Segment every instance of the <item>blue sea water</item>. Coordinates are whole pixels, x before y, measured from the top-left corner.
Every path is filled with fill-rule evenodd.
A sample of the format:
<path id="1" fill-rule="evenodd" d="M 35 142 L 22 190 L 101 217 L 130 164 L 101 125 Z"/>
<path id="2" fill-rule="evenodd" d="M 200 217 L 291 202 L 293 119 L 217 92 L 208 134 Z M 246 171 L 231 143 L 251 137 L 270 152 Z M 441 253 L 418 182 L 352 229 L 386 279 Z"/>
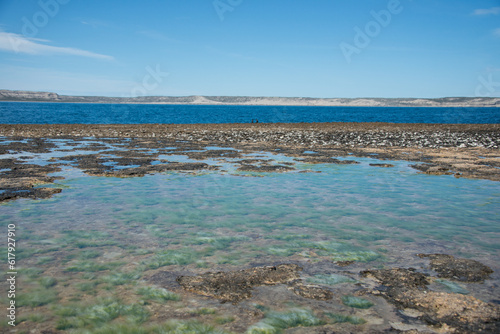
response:
<path id="1" fill-rule="evenodd" d="M 263 123 L 336 122 L 383 122 L 400 123 L 495 124 L 500 123 L 500 108 L 433 108 L 423 107 L 321 107 L 299 106 L 224 106 L 202 105 L 151 105 L 129 104 L 89 104 L 0 102 L 0 124 L 143 124 L 150 123 L 173 124 L 214 123 L 250 123 L 254 118 Z"/>

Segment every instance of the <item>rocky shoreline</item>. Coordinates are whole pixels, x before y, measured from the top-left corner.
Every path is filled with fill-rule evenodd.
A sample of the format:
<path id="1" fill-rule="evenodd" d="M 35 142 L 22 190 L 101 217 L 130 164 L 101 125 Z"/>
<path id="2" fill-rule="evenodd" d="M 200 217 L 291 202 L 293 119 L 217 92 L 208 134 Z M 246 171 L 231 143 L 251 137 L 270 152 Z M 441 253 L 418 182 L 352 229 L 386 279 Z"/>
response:
<path id="1" fill-rule="evenodd" d="M 94 124 L 90 125 L 84 124 L 0 124 L 0 136 L 15 137 L 75 137 L 118 138 L 130 137 L 143 138 L 164 138 L 168 139 L 247 144 L 252 143 L 262 143 L 275 145 L 324 146 L 371 147 L 451 148 L 478 147 L 492 149 L 500 149 L 500 124 L 408 124 L 386 123 L 267 123 L 241 124 Z"/>
<path id="2" fill-rule="evenodd" d="M 133 139 L 133 142 L 125 142 L 121 144 L 134 148 L 146 147 L 160 149 L 167 146 L 178 146 L 180 142 L 188 150 L 199 149 L 201 145 L 228 147 L 245 151 L 275 151 L 304 160 L 310 163 L 340 163 L 332 157 L 350 156 L 361 157 L 373 157 L 384 160 L 402 160 L 415 162 L 413 167 L 425 174 L 452 174 L 458 177 L 462 177 L 500 181 L 500 124 L 405 124 L 383 123 L 300 123 L 290 124 L 280 123 L 272 124 L 260 123 L 256 124 L 110 124 L 89 125 L 85 124 L 0 124 L 0 136 L 7 140 L 16 139 L 29 139 L 28 143 L 4 145 L 0 146 L 0 154 L 25 151 L 29 152 L 46 151 L 51 145 L 43 140 L 47 138 L 58 139 L 99 138 L 105 140 L 115 139 L 121 141 Z M 162 166 L 151 166 L 147 156 L 137 156 L 129 152 L 126 158 L 133 159 L 133 164 L 144 168 L 131 170 L 138 175 L 162 170 Z M 286 166 L 272 167 L 253 166 L 242 162 L 241 170 L 255 171 L 286 170 Z M 201 160 L 218 152 L 194 154 L 193 158 Z M 88 156 L 79 159 L 78 164 L 91 164 L 94 157 Z M 166 169 L 174 168 L 178 170 L 189 166 L 171 165 Z M 93 169 L 93 174 L 102 174 L 103 168 Z M 302 154 L 307 150 L 314 150 L 314 155 Z M 24 164 L 21 169 L 25 170 L 28 166 Z M 203 168 L 202 164 L 194 169 Z M 128 173 L 125 169 L 121 174 Z"/>
<path id="3" fill-rule="evenodd" d="M 271 164 L 267 161 L 246 159 L 244 155 L 256 152 L 276 152 L 292 158 L 297 162 L 311 164 L 329 163 L 334 164 L 357 163 L 337 157 L 367 157 L 382 160 L 401 160 L 413 162 L 411 166 L 421 173 L 500 181 L 500 135 L 499 126 L 495 124 L 446 125 L 442 124 L 341 123 L 300 123 L 296 124 L 193 124 L 181 125 L 149 124 L 127 125 L 85 125 L 81 124 L 61 125 L 0 125 L 0 154 L 5 156 L 0 161 L 0 201 L 22 198 L 47 198 L 61 190 L 40 185 L 53 183 L 57 177 L 47 175 L 60 171 L 63 166 L 76 166 L 89 175 L 100 176 L 135 177 L 153 173 L 173 171 L 193 172 L 218 168 L 206 164 L 204 160 L 212 158 L 223 160 L 239 158 L 237 170 L 243 172 L 286 172 L 295 170 L 293 162 L 286 164 Z M 32 154 L 48 153 L 54 150 L 62 152 L 62 156 L 42 164 L 33 163 Z M 167 155 L 185 155 L 191 162 L 177 162 L 166 159 L 156 161 L 160 154 Z M 66 140 L 70 148 L 58 149 L 53 139 Z M 374 163 L 373 168 L 390 168 L 392 164 Z M 227 150 L 206 150 L 207 146 L 223 147 Z M 22 154 L 12 159 L 12 154 Z M 173 151 L 165 148 L 176 147 Z M 85 146 L 82 154 L 82 141 Z"/>

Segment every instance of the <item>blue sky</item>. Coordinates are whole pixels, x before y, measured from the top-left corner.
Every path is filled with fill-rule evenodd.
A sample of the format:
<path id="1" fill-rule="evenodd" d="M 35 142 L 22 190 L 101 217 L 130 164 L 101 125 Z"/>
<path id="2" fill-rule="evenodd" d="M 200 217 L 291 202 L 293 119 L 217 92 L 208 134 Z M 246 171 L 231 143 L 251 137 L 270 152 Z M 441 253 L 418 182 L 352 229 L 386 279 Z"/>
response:
<path id="1" fill-rule="evenodd" d="M 149 0 L 145 1 L 113 0 L 0 0 L 0 89 L 47 91 L 73 95 L 129 96 L 156 95 L 182 96 L 189 95 L 223 95 L 321 97 L 435 97 L 458 96 L 500 96 L 500 0 L 374 0 L 370 1 L 338 0 L 295 1 L 289 0 Z"/>

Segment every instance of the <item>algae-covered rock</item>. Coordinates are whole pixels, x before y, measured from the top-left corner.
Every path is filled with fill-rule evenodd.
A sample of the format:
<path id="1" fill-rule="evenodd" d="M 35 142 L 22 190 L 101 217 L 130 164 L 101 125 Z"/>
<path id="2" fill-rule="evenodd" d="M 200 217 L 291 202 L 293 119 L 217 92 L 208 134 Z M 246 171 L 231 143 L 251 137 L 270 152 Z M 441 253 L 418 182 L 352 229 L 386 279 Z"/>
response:
<path id="1" fill-rule="evenodd" d="M 416 254 L 421 258 L 430 258 L 430 268 L 438 273 L 438 277 L 452 279 L 467 282 L 481 282 L 488 278 L 491 273 L 493 273 L 493 270 L 487 266 L 477 261 L 469 259 L 457 258 L 450 255 L 442 254 Z"/>
<path id="2" fill-rule="evenodd" d="M 333 292 L 325 288 L 319 286 L 311 285 L 303 285 L 301 281 L 300 283 L 293 284 L 290 288 L 294 293 L 305 298 L 320 300 L 329 300 L 333 298 Z"/>
<path id="3" fill-rule="evenodd" d="M 474 297 L 455 293 L 447 293 L 430 291 L 427 287 L 430 282 L 427 276 L 412 269 L 395 268 L 380 270 L 368 270 L 361 273 L 364 277 L 372 277 L 382 285 L 372 293 L 381 295 L 400 309 L 415 309 L 422 313 L 420 318 L 429 324 L 443 329 L 450 328 L 452 333 L 500 333 L 500 306 L 484 302 Z"/>
<path id="4" fill-rule="evenodd" d="M 302 268 L 294 264 L 283 264 L 276 266 L 270 266 L 258 267 L 242 270 L 212 273 L 211 272 L 196 276 L 179 276 L 176 281 L 186 290 L 200 294 L 217 298 L 223 301 L 239 302 L 244 299 L 251 297 L 251 291 L 254 286 L 279 284 L 291 282 L 299 278 L 299 272 Z"/>

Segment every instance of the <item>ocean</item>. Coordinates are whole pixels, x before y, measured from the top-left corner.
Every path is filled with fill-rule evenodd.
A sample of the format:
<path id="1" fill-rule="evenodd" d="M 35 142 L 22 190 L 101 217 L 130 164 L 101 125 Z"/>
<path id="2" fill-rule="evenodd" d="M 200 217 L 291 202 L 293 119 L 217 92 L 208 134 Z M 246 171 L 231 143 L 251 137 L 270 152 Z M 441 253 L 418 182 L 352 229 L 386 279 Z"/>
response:
<path id="1" fill-rule="evenodd" d="M 170 124 L 251 123 L 253 119 L 263 123 L 336 122 L 375 122 L 408 123 L 481 124 L 495 124 L 500 123 L 500 108 L 480 108 L 392 107 L 333 107 L 287 106 L 225 106 L 203 105 L 154 105 L 132 104 L 87 104 L 0 102 L 0 124 L 145 124 L 149 123 Z"/>

